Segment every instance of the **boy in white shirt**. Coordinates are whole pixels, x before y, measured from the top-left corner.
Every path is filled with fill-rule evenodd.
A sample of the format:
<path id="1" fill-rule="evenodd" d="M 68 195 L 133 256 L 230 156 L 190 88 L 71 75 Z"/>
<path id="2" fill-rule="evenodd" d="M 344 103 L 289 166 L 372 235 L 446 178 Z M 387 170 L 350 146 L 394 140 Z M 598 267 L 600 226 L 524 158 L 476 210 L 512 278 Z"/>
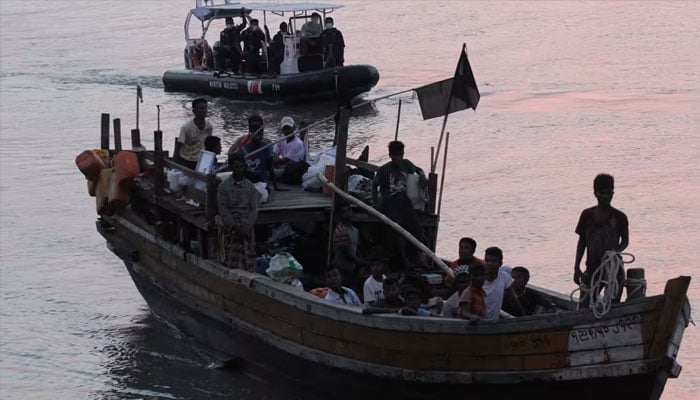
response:
<path id="1" fill-rule="evenodd" d="M 385 268 L 385 259 L 379 255 L 371 257 L 369 267 L 371 274 L 365 281 L 363 287 L 363 297 L 365 306 L 373 305 L 377 301 L 385 298 L 383 291 L 383 281 L 387 278 L 384 274 Z"/>

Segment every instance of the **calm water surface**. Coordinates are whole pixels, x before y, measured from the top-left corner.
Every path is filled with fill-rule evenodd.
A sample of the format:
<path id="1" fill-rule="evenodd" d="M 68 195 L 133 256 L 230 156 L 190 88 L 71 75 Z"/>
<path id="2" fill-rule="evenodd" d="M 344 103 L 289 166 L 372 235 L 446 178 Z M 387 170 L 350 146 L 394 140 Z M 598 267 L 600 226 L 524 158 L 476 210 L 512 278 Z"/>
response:
<path id="1" fill-rule="evenodd" d="M 615 204 L 630 216 L 631 251 L 646 270 L 650 293 L 661 293 L 666 279 L 680 275 L 695 275 L 700 239 L 700 23 L 700 2 L 352 2 L 334 15 L 347 40 L 347 63 L 372 63 L 382 72 L 379 84 L 367 99 L 451 76 L 464 41 L 483 96 L 477 112 L 466 111 L 450 116 L 448 130 L 452 132 L 439 245 L 441 255 L 455 257 L 458 238 L 467 234 L 477 239 L 480 251 L 492 244 L 504 248 L 506 263 L 530 266 L 533 282 L 567 292 L 573 289 L 571 278 L 576 235 L 572 232 L 581 209 L 594 204 L 591 179 L 602 170 L 617 178 Z M 171 144 L 180 124 L 188 117 L 191 94 L 163 93 L 160 77 L 165 69 L 179 66 L 182 59 L 182 22 L 193 1 L 1 1 L 0 6 L 0 394 L 3 399 L 190 399 L 195 398 L 282 399 L 296 396 L 247 371 L 210 368 L 213 359 L 210 353 L 188 344 L 151 315 L 120 262 L 106 248 L 94 228 L 94 201 L 87 197 L 85 181 L 74 166 L 74 157 L 83 149 L 97 147 L 101 111 L 121 118 L 125 131 L 135 125 L 134 86 L 138 82 L 145 86 L 140 125 L 145 133 L 155 129 L 155 104 L 162 104 L 165 144 Z M 312 122 L 333 112 L 326 106 L 254 106 L 215 98 L 210 108 L 215 131 L 229 143 L 242 132 L 245 118 L 254 110 L 277 120 L 286 114 Z M 351 155 L 370 142 L 372 161 L 385 161 L 385 144 L 394 137 L 397 97 L 360 110 L 351 122 Z M 416 99 L 405 95 L 400 137 L 407 143 L 407 156 L 419 165 L 428 165 L 430 145 L 436 145 L 441 120 L 421 121 Z M 678 361 L 685 367 L 680 379 L 669 381 L 664 399 L 696 399 L 700 394 L 700 332 L 692 325 L 687 331 Z M 690 301 L 700 307 L 700 284 L 692 281 Z M 330 125 L 313 132 L 317 145 L 328 139 Z"/>

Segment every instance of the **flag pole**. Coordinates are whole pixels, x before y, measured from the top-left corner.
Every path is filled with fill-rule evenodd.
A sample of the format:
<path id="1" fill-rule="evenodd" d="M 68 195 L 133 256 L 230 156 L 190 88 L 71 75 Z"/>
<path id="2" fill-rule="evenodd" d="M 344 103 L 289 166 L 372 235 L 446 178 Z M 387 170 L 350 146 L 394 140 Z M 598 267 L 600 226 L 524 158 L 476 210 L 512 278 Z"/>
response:
<path id="1" fill-rule="evenodd" d="M 453 78 L 451 89 L 446 108 L 440 135 L 436 151 L 436 156 L 434 162 L 431 166 L 431 172 L 434 173 L 436 168 L 439 157 L 441 146 L 445 131 L 450 109 L 452 104 L 452 99 L 454 91 L 455 82 Z M 462 52 L 466 51 L 466 43 L 463 43 Z M 460 55 L 461 58 L 461 52 Z"/>
<path id="2" fill-rule="evenodd" d="M 398 108 L 397 118 L 396 125 L 395 136 L 394 141 L 397 141 L 398 139 L 399 127 L 400 123 L 401 111 L 402 101 L 403 100 L 399 99 Z"/>

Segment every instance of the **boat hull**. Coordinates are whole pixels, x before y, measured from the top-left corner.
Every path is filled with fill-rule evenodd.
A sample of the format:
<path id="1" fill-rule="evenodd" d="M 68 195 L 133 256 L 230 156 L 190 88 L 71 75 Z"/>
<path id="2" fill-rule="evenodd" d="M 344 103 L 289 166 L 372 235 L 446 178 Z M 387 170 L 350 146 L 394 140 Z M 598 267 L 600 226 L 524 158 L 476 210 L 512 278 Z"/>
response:
<path id="1" fill-rule="evenodd" d="M 578 399 L 607 398 L 615 397 L 637 399 L 659 398 L 652 394 L 665 384 L 667 376 L 658 373 L 636 374 L 622 377 L 553 382 L 535 382 L 505 385 L 485 384 L 459 385 L 455 384 L 415 383 L 388 378 L 381 378 L 353 373 L 311 362 L 299 357 L 294 356 L 264 342 L 248 332 L 217 321 L 177 300 L 134 270 L 134 263 L 126 262 L 127 267 L 138 289 L 154 314 L 172 324 L 186 336 L 236 360 L 235 365 L 262 378 L 272 382 L 294 394 L 304 394 L 304 398 L 356 399 L 360 396 L 411 399 L 432 399 L 441 396 L 465 395 L 472 399 Z"/>
<path id="2" fill-rule="evenodd" d="M 170 70 L 165 72 L 162 78 L 166 91 L 191 92 L 231 98 L 239 100 L 283 102 L 319 101 L 336 99 L 336 76 L 338 80 L 338 88 L 343 96 L 352 98 L 370 90 L 376 85 L 379 79 L 379 74 L 376 68 L 368 65 L 353 65 L 349 66 L 305 72 L 295 74 L 272 76 L 234 75 L 221 74 L 210 71 L 182 70 Z"/>
<path id="3" fill-rule="evenodd" d="M 178 250 L 137 227 L 138 221 L 119 219 L 113 232 L 103 232 L 111 250 L 124 261 L 138 289 L 155 313 L 201 343 L 231 356 L 241 358 L 273 379 L 281 379 L 320 397 L 347 398 L 363 395 L 411 398 L 433 398 L 438 394 L 465 394 L 473 398 L 588 398 L 618 394 L 637 399 L 658 399 L 668 376 L 675 376 L 680 368 L 673 362 L 686 324 L 685 309 L 660 297 L 611 310 L 611 322 L 594 322 L 576 312 L 558 317 L 561 322 L 522 320 L 523 333 L 513 330 L 508 323 L 486 324 L 471 331 L 458 321 L 431 320 L 391 316 L 370 318 L 336 309 L 322 302 L 299 299 L 294 290 L 249 273 L 222 268 Z M 580 345 L 578 351 L 563 351 L 554 347 L 561 336 Z M 669 330 L 660 329 L 658 323 L 661 313 L 674 322 Z M 668 356 L 651 359 L 656 347 Z M 657 343 L 651 339 L 668 334 L 670 340 Z M 439 348 L 453 348 L 455 357 L 440 352 Z M 607 343 L 601 350 L 592 337 Z M 468 351 L 454 349 L 461 341 Z M 536 332 L 539 323 L 546 332 Z M 679 283 L 687 289 L 687 280 Z"/>

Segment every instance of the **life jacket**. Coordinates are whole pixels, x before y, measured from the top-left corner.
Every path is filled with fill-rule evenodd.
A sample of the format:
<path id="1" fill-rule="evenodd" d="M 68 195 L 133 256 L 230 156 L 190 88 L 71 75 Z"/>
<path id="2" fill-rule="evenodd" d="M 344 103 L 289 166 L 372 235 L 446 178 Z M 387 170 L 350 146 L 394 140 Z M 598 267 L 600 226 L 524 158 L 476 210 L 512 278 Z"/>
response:
<path id="1" fill-rule="evenodd" d="M 211 70 L 214 62 L 212 50 L 208 44 L 206 40 L 200 40 L 196 45 L 193 50 L 193 69 L 198 70 Z"/>

